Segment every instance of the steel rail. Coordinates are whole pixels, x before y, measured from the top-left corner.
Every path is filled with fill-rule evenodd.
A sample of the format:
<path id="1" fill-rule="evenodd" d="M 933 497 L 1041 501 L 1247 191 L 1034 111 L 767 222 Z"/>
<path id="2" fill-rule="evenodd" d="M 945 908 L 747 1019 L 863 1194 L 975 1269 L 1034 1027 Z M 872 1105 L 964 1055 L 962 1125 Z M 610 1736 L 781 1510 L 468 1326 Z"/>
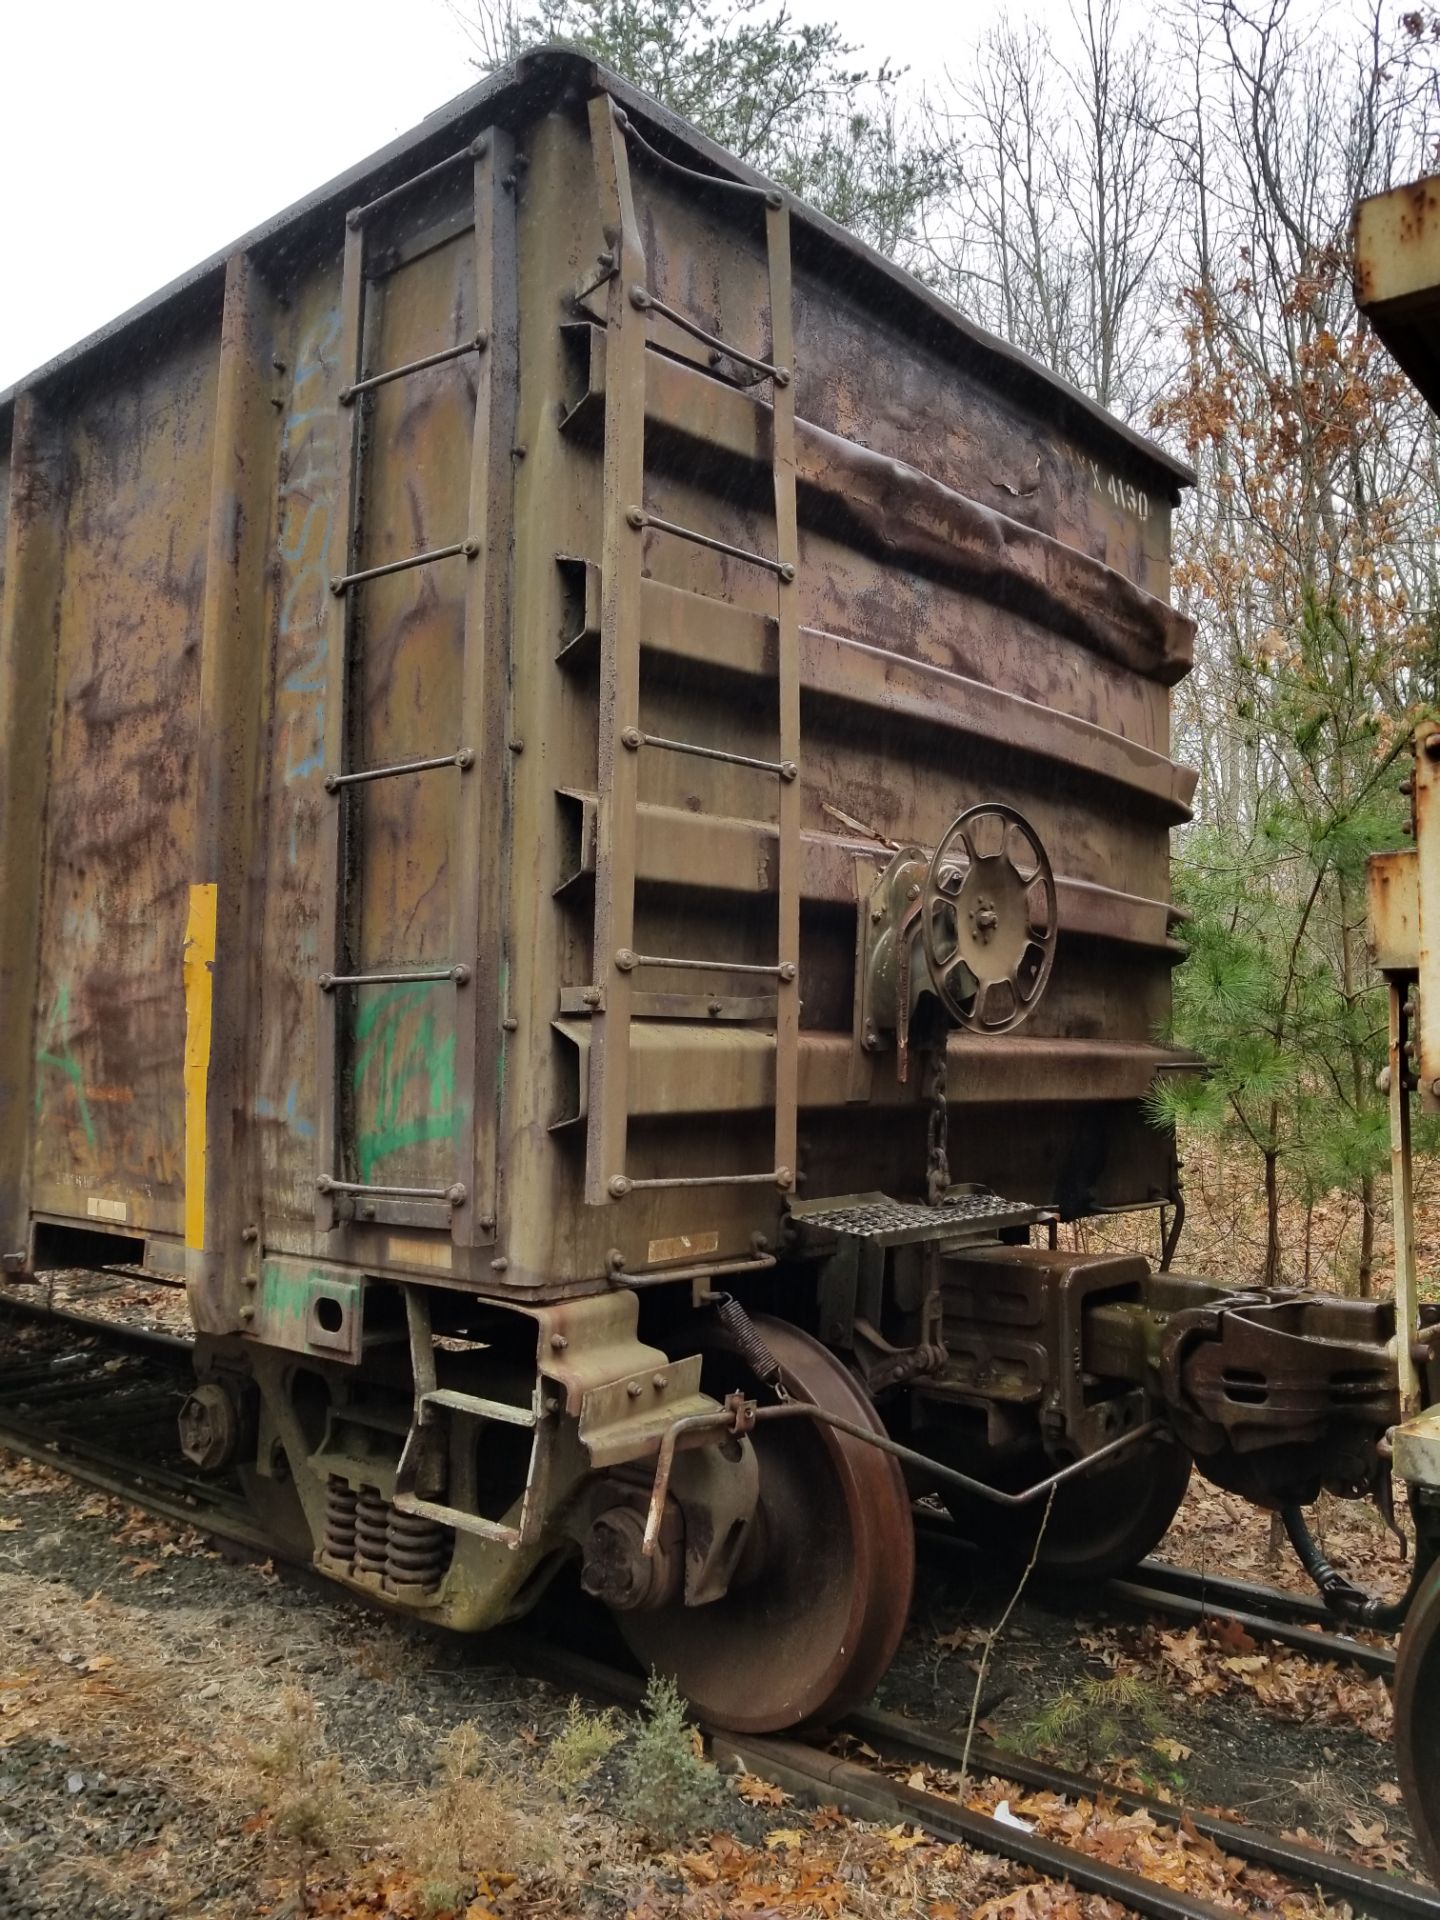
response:
<path id="1" fill-rule="evenodd" d="M 717 1759 L 732 1753 L 743 1765 L 802 1797 L 826 1804 L 850 1804 L 857 1815 L 891 1825 L 899 1819 L 999 1854 L 1123 1902 L 1134 1911 L 1163 1919 L 1227 1911 L 1108 1866 L 1059 1842 L 1044 1842 L 939 1796 L 905 1788 L 881 1774 L 782 1736 L 740 1736 L 709 1728 Z M 1440 1896 L 1424 1886 L 1401 1880 L 1259 1827 L 1159 1801 L 977 1741 L 971 1748 L 972 1770 L 1069 1797 L 1104 1798 L 1127 1810 L 1142 1809 L 1164 1825 L 1187 1824 L 1231 1855 L 1343 1898 L 1366 1920 L 1440 1920 Z M 535 1678 L 629 1709 L 639 1707 L 646 1685 L 642 1679 L 569 1647 L 538 1639 L 521 1626 L 486 1637 L 487 1650 L 502 1650 L 515 1666 Z M 869 1707 L 848 1715 L 839 1727 L 898 1760 L 955 1770 L 963 1754 L 963 1740 Z M 797 1754 L 808 1758 L 781 1778 L 787 1756 L 793 1764 Z"/>
<path id="2" fill-rule="evenodd" d="M 965 1808 L 944 1796 L 906 1787 L 874 1769 L 830 1755 L 797 1737 L 736 1735 L 708 1728 L 716 1760 L 730 1759 L 814 1805 L 831 1805 L 888 1826 L 902 1820 L 943 1838 L 982 1849 L 1122 1903 L 1152 1920 L 1209 1920 L 1229 1910 L 1174 1891 L 1058 1842 L 1048 1841 Z M 632 1710 L 640 1705 L 645 1682 L 588 1655 L 531 1638 L 522 1628 L 503 1632 L 504 1647 L 513 1664 L 531 1676 Z M 1405 1886 L 1403 1894 L 1418 1894 L 1422 1904 L 1367 1905 L 1362 1911 L 1373 1920 L 1440 1920 L 1440 1900 Z M 922 1727 L 899 1721 L 912 1742 L 911 1757 L 946 1767 L 954 1764 L 943 1738 Z M 861 1735 L 879 1751 L 895 1717 L 866 1711 L 848 1716 L 841 1728 Z M 985 1770 L 1026 1785 L 1029 1771 L 1043 1772 L 1036 1763 L 1001 1756 L 992 1769 L 987 1751 L 977 1745 L 971 1755 Z M 1305 1885 L 1321 1882 L 1332 1858 L 1316 1850 L 1295 1849 Z M 1372 1893 L 1382 1877 L 1336 1860 L 1337 1882 Z M 1111 1791 L 1103 1781 L 1074 1775 L 1059 1791 L 1082 1791 L 1089 1799 Z M 1260 1849 L 1271 1839 L 1279 1852 L 1289 1844 L 1261 1832 L 1238 1829 Z M 1171 1825 L 1192 1817 L 1184 1809 L 1158 1808 Z M 1260 1858 L 1234 1847 L 1236 1857 Z M 898 1752 L 898 1731 L 889 1744 Z"/>
<path id="3" fill-rule="evenodd" d="M 1266 1639 L 1318 1661 L 1332 1661 L 1349 1663 L 1371 1674 L 1390 1679 L 1394 1674 L 1397 1659 L 1393 1648 L 1374 1647 L 1346 1635 L 1310 1628 L 1235 1608 L 1223 1602 L 1195 1598 L 1179 1592 L 1168 1592 L 1127 1580 L 1111 1580 L 1106 1589 L 1108 1598 L 1147 1613 L 1162 1612 L 1180 1620 L 1199 1621 L 1213 1619 L 1235 1624 L 1256 1639 Z"/>
<path id="4" fill-rule="evenodd" d="M 1127 1869 L 1110 1865 L 1073 1847 L 1012 1826 L 941 1795 L 894 1780 L 870 1768 L 790 1738 L 716 1735 L 714 1739 L 716 1759 L 738 1761 L 744 1768 L 801 1797 L 836 1807 L 849 1815 L 891 1826 L 899 1822 L 918 1826 L 935 1837 L 1004 1857 L 1082 1891 L 1117 1901 L 1147 1920 L 1214 1920 L 1235 1910 L 1174 1890 Z"/>
<path id="5" fill-rule="evenodd" d="M 165 1354 L 177 1359 L 182 1355 L 188 1358 L 193 1349 L 193 1338 L 134 1326 L 130 1323 L 80 1312 L 71 1307 L 59 1307 L 28 1299 L 9 1289 L 0 1292 L 0 1312 L 8 1312 L 41 1322 L 51 1322 L 87 1333 L 100 1333 L 133 1350 Z M 136 1276 L 124 1274 L 123 1278 L 134 1281 Z"/>
<path id="6" fill-rule="evenodd" d="M 74 1479 L 142 1507 L 162 1517 L 268 1555 L 277 1551 L 274 1540 L 251 1521 L 238 1505 L 221 1497 L 217 1491 L 147 1462 L 129 1460 L 112 1450 L 80 1442 L 62 1441 L 27 1423 L 0 1419 L 0 1446 L 28 1459 L 47 1464 Z"/>
<path id="7" fill-rule="evenodd" d="M 1189 1827 L 1231 1855 L 1271 1869 L 1351 1903 L 1353 1910 L 1374 1920 L 1440 1920 L 1440 1895 L 1418 1884 L 1400 1880 L 1326 1852 L 1321 1848 L 1211 1813 L 1179 1807 L 1086 1775 L 999 1749 L 978 1739 L 969 1750 L 970 1770 L 1071 1798 L 1103 1798 L 1128 1813 L 1143 1812 L 1163 1825 Z M 848 1716 L 843 1726 L 886 1758 L 958 1770 L 965 1761 L 965 1741 L 871 1707 Z"/>
<path id="8" fill-rule="evenodd" d="M 1395 1657 L 1391 1649 L 1373 1647 L 1333 1628 L 1338 1624 L 1321 1604 L 1305 1595 L 1149 1558 L 1139 1563 L 1129 1577 L 1113 1578 L 1095 1587 L 1096 1599 L 1108 1596 L 1124 1605 L 1188 1620 L 1211 1618 L 1237 1622 L 1253 1635 L 1262 1636 L 1314 1658 L 1344 1660 L 1387 1678 L 1393 1673 Z M 978 1554 L 983 1550 L 945 1522 L 921 1510 L 917 1512 L 917 1544 L 943 1552 Z M 1044 1586 L 1037 1586 L 1036 1599 L 1044 1600 Z"/>
<path id="9" fill-rule="evenodd" d="M 1237 1607 L 1257 1615 L 1300 1623 L 1335 1625 L 1335 1619 L 1312 1594 L 1291 1591 L 1225 1575 L 1194 1569 L 1151 1556 L 1136 1565 L 1130 1578 L 1144 1586 L 1200 1600 Z"/>

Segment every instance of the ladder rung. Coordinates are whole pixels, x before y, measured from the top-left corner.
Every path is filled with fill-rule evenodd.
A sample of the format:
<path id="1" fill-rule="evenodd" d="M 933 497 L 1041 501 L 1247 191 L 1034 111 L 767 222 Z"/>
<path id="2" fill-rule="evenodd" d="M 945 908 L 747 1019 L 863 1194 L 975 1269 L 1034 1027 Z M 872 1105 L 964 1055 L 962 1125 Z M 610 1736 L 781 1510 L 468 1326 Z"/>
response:
<path id="1" fill-rule="evenodd" d="M 483 352 L 488 347 L 488 335 L 482 331 L 472 339 L 356 381 L 341 391 L 338 397 L 341 404 L 350 405 L 355 397 L 412 374 L 443 364 L 467 354 Z"/>
<path id="2" fill-rule="evenodd" d="M 341 595 L 352 585 L 396 573 L 451 557 L 463 555 L 472 559 L 479 550 L 479 543 L 471 538 L 464 541 L 425 551 L 397 560 L 347 574 L 333 577 L 330 583 L 332 594 Z"/>
<path id="3" fill-rule="evenodd" d="M 796 570 L 793 564 L 781 561 L 674 522 L 656 516 L 639 506 L 632 506 L 627 511 L 627 521 L 637 532 L 649 528 L 672 535 L 770 571 L 787 583 L 793 582 Z"/>
<path id="4" fill-rule="evenodd" d="M 345 975 L 326 972 L 319 975 L 317 983 L 324 992 L 332 992 L 339 988 L 387 984 L 401 984 L 449 981 L 460 987 L 469 984 L 472 970 L 466 965 L 458 964 L 453 966 L 402 970 L 385 970 Z"/>
<path id="5" fill-rule="evenodd" d="M 770 1185 L 787 1192 L 794 1184 L 791 1169 L 782 1167 L 762 1172 L 650 1178 L 636 1178 L 625 1175 L 614 1175 L 608 1183 L 611 1196 L 619 1200 L 635 1190 L 666 1190 L 745 1185 Z"/>
<path id="6" fill-rule="evenodd" d="M 533 1406 L 522 1407 L 450 1389 L 433 1389 L 422 1393 L 417 1404 L 417 1412 L 423 1416 L 424 1409 L 432 1406 L 481 1418 L 528 1428 L 536 1427 L 539 1417 Z"/>
<path id="7" fill-rule="evenodd" d="M 793 781 L 798 776 L 798 767 L 794 761 L 775 761 L 653 735 L 634 728 L 625 728 L 621 734 L 622 743 L 634 752 L 644 745 L 771 773 L 787 781 Z"/>
<path id="8" fill-rule="evenodd" d="M 459 1533 L 466 1533 L 513 1548 L 519 1547 L 523 1542 L 522 1530 L 503 1523 L 491 1520 L 471 1511 L 423 1499 L 415 1495 L 396 1491 L 392 1504 L 400 1512 L 431 1520 L 450 1527 Z"/>
<path id="9" fill-rule="evenodd" d="M 778 189 L 722 176 L 707 174 L 672 159 L 651 144 L 638 130 L 625 111 L 616 105 L 613 118 L 623 134 L 643 150 L 651 159 L 674 174 L 706 188 L 762 200 L 767 207 L 777 210 L 784 206 L 784 197 Z"/>
<path id="10" fill-rule="evenodd" d="M 421 186 L 426 184 L 464 162 L 482 159 L 489 143 L 482 136 L 469 145 L 405 180 L 370 201 L 350 210 L 346 217 L 346 224 L 354 229 L 362 225 L 377 212 Z"/>
<path id="11" fill-rule="evenodd" d="M 468 1195 L 466 1187 L 458 1182 L 446 1187 L 417 1187 L 350 1182 L 322 1174 L 316 1181 L 317 1191 L 323 1195 L 350 1195 L 392 1199 L 442 1201 L 454 1209 L 465 1205 Z"/>
<path id="12" fill-rule="evenodd" d="M 643 286 L 635 285 L 630 290 L 631 303 L 640 311 L 658 313 L 723 357 L 737 362 L 773 380 L 780 386 L 788 385 L 791 375 L 790 370 L 748 353 L 710 332 L 689 316 L 660 299 Z"/>
<path id="13" fill-rule="evenodd" d="M 327 774 L 324 783 L 326 790 L 332 793 L 342 788 L 398 776 L 451 767 L 466 771 L 474 764 L 475 755 L 473 749 L 463 748 L 452 754 L 383 765 L 352 772 Z"/>
<path id="14" fill-rule="evenodd" d="M 642 967 L 653 967 L 771 977 L 788 982 L 796 978 L 796 964 L 792 961 L 782 961 L 772 964 L 742 963 L 724 959 L 659 956 L 640 954 L 623 947 L 615 955 L 615 965 L 622 972 L 628 973 Z"/>

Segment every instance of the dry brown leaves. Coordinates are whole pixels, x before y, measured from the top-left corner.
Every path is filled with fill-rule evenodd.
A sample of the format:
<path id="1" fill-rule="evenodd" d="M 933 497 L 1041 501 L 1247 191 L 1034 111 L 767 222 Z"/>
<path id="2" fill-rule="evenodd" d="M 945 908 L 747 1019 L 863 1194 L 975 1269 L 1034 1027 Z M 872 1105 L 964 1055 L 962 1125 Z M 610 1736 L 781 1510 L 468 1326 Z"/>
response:
<path id="1" fill-rule="evenodd" d="M 731 1834 L 714 1835 L 706 1844 L 679 1855 L 673 1864 L 685 1888 L 679 1895 L 655 1890 L 633 1907 L 631 1920 L 766 1920 L 840 1920 L 840 1916 L 877 1910 L 915 1915 L 920 1920 L 959 1920 L 979 1911 L 979 1900 L 1014 1872 L 1003 1862 L 986 1860 L 963 1847 L 939 1842 L 913 1826 L 861 1827 L 831 1807 L 768 1830 L 758 1845 L 749 1845 Z"/>
<path id="2" fill-rule="evenodd" d="M 1137 1665 L 1194 1698 L 1246 1692 L 1275 1713 L 1310 1724 L 1331 1724 L 1357 1728 L 1377 1739 L 1388 1739 L 1391 1731 L 1391 1703 L 1382 1678 L 1333 1662 L 1319 1662 L 1274 1644 L 1259 1642 L 1233 1622 L 1217 1621 L 1180 1629 L 1148 1625 L 1133 1637 L 1133 1654 L 1116 1653 L 1118 1665 Z"/>
<path id="3" fill-rule="evenodd" d="M 1288 1920 L 1320 1920 L 1328 1911 L 1323 1901 L 1289 1887 L 1274 1874 L 1229 1855 L 1186 1820 L 1159 1821 L 1143 1809 L 1130 1813 L 1103 1797 L 1071 1799 L 1049 1792 L 1018 1793 L 1014 1783 L 992 1778 L 971 1782 L 963 1803 L 972 1810 L 993 1816 L 1002 1803 L 1041 1837 L 1072 1848 L 1111 1867 L 1124 1869 L 1168 1888 L 1244 1912 L 1282 1915 Z M 1038 1904 L 1033 1886 L 997 1898 L 977 1912 L 1017 1920 L 1032 1913 L 1048 1920 L 1061 1920 L 1067 1910 L 1063 1904 Z M 959 1796 L 960 1780 L 953 1773 L 925 1768 L 907 1774 L 910 1784 L 951 1798 Z M 1060 1899 L 1075 1897 L 1052 1885 L 1049 1890 Z"/>

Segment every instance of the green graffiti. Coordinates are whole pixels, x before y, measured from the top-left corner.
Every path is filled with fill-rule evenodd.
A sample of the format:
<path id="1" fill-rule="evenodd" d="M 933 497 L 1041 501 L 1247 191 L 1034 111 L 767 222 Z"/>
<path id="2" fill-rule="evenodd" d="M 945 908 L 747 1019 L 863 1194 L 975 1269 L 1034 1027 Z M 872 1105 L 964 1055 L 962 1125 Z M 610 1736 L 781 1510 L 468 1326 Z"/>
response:
<path id="1" fill-rule="evenodd" d="M 69 1083 L 74 1093 L 79 1117 L 88 1147 L 93 1151 L 96 1146 L 96 1134 L 86 1095 L 82 1071 L 71 1050 L 67 1039 L 63 1038 L 56 1044 L 57 1033 L 63 1036 L 68 1029 L 70 1021 L 70 997 L 68 985 L 61 985 L 38 1043 L 36 1059 L 38 1069 L 50 1068 L 59 1072 Z M 37 1072 L 35 1112 L 38 1118 L 43 1111 L 44 1087 Z"/>
<path id="2" fill-rule="evenodd" d="M 264 1329 L 264 1337 L 282 1344 L 303 1344 L 311 1308 L 317 1296 L 326 1295 L 340 1303 L 341 1307 L 353 1312 L 360 1304 L 361 1285 L 335 1268 L 301 1267 L 290 1261 L 267 1259 L 262 1263 L 257 1302 L 258 1314 L 257 1327 Z"/>
<path id="3" fill-rule="evenodd" d="M 401 1149 L 423 1143 L 453 1140 L 461 1112 L 455 1096 L 455 1033 L 437 1034 L 432 982 L 392 986 L 358 1012 L 354 1032 L 356 1048 L 353 1073 L 357 1122 L 356 1154 L 360 1179 L 369 1181 L 379 1161 Z"/>

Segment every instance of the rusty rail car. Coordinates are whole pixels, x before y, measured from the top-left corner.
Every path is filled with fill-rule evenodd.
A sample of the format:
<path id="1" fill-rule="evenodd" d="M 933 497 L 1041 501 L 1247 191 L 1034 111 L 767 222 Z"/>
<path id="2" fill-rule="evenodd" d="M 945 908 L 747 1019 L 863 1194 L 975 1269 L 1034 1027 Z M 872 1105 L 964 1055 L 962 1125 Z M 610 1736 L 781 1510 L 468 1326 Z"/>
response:
<path id="1" fill-rule="evenodd" d="M 714 1720 L 758 1731 L 832 1711 L 882 1672 L 905 1620 L 913 1557 L 909 1489 L 933 1485 L 1000 1543 L 1027 1551 L 1048 1493 L 1047 1562 L 1088 1573 L 1146 1553 L 1172 1517 L 1191 1465 L 1267 1501 L 1363 1482 L 1396 1409 L 1390 1308 L 1223 1295 L 1148 1260 L 1062 1252 L 1055 1222 L 1106 1209 L 1179 1210 L 1174 1141 L 1145 1112 L 1157 1075 L 1195 1066 L 1162 1043 L 1177 942 L 1167 851 L 1194 784 L 1169 753 L 1169 690 L 1190 664 L 1191 624 L 1169 604 L 1169 529 L 1185 468 L 576 53 L 547 49 L 500 75 L 0 399 L 5 571 L 0 609 L 0 1252 L 14 1285 L 56 1266 L 135 1257 L 186 1275 L 200 1376 L 182 1428 L 195 1462 L 239 1475 L 262 1519 L 338 1578 L 463 1629 L 518 1614 L 565 1560 Z"/>

